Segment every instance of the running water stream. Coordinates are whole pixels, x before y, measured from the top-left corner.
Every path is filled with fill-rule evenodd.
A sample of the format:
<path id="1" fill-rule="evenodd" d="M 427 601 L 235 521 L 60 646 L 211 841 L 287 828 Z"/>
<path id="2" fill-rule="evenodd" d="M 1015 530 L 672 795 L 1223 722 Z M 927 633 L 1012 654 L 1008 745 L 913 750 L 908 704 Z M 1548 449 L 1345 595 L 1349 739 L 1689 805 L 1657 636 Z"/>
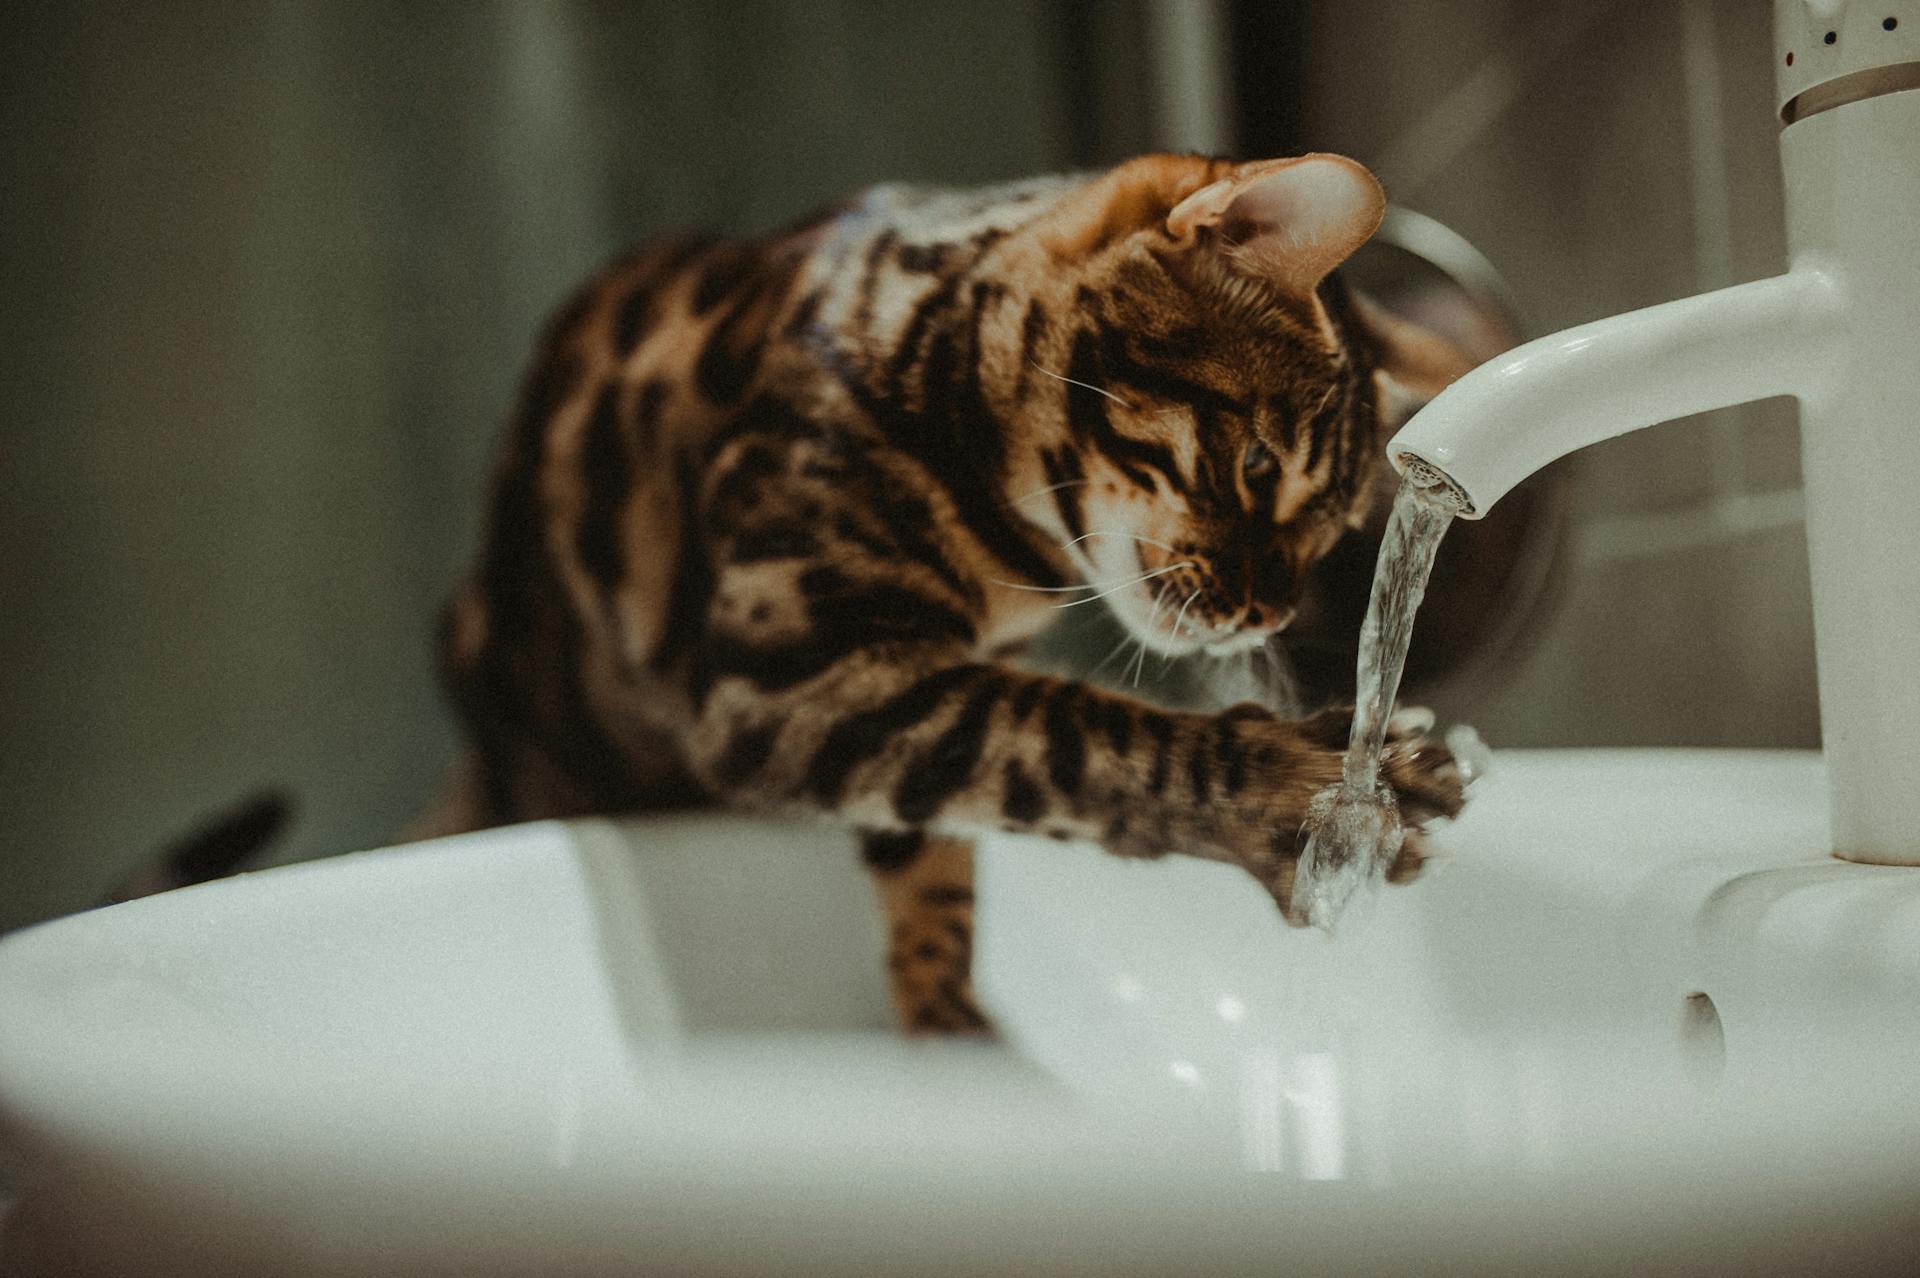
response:
<path id="1" fill-rule="evenodd" d="M 1289 913 L 1293 922 L 1317 926 L 1329 933 L 1356 890 L 1364 883 L 1381 881 L 1400 851 L 1404 836 L 1392 787 L 1380 780 L 1380 758 L 1411 638 L 1413 618 L 1422 600 L 1440 539 L 1464 503 L 1447 480 L 1415 462 L 1401 483 L 1379 553 L 1368 611 L 1360 636 L 1356 681 L 1356 704 L 1342 780 L 1313 797 L 1307 820 L 1308 844 L 1298 864 Z"/>

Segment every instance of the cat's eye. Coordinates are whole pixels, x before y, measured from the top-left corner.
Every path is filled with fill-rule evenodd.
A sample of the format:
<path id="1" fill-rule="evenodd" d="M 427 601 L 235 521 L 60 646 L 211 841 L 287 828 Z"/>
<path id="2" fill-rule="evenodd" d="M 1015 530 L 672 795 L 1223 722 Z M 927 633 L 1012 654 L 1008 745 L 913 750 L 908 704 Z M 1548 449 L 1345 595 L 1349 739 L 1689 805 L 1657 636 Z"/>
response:
<path id="1" fill-rule="evenodd" d="M 1248 445 L 1243 457 L 1243 472 L 1248 479 L 1257 479 L 1270 473 L 1277 467 L 1277 460 L 1272 452 L 1261 441 L 1255 440 Z"/>

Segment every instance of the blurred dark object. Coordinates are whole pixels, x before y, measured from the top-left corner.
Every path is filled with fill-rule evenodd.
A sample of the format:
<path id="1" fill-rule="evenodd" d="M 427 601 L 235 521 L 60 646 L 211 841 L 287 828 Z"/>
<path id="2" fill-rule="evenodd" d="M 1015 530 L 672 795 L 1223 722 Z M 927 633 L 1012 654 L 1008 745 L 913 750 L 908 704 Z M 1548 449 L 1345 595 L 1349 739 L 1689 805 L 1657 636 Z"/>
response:
<path id="1" fill-rule="evenodd" d="M 1247 159 L 1298 154 L 1311 148 L 1307 143 L 1304 94 L 1307 82 L 1307 6 L 1262 0 L 1229 0 L 1226 9 L 1231 87 L 1238 158 Z"/>
<path id="2" fill-rule="evenodd" d="M 139 867 L 109 894 L 107 903 L 118 903 L 228 876 L 258 859 L 289 825 L 294 807 L 291 796 L 278 789 L 267 789 L 210 818 L 163 849 L 155 858 Z"/>
<path id="3" fill-rule="evenodd" d="M 1552 583 L 1568 542 L 1568 467 L 1556 465 L 1522 484 L 1480 520 L 1456 520 L 1443 541 L 1416 625 L 1403 681 L 1403 698 L 1419 702 L 1440 692 L 1469 703 L 1493 687 L 1526 647 L 1550 609 Z M 1525 324 L 1502 278 L 1480 253 L 1449 229 L 1419 214 L 1394 208 L 1377 236 L 1342 269 L 1350 284 L 1400 316 L 1439 333 L 1481 363 L 1525 339 Z M 1359 633 L 1367 608 L 1378 550 L 1398 477 L 1383 471 L 1371 520 L 1359 534 L 1346 539 L 1320 564 L 1299 620 L 1285 638 L 1301 697 L 1307 707 L 1351 698 Z M 1419 406 L 1409 402 L 1387 426 L 1395 431 Z"/>

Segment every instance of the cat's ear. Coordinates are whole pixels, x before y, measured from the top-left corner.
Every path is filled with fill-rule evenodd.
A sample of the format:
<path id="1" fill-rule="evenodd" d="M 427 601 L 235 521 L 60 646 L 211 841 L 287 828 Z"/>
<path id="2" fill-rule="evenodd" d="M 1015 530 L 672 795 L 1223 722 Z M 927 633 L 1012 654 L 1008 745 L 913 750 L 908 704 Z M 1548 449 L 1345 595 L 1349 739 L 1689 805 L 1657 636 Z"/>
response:
<path id="1" fill-rule="evenodd" d="M 1376 371 L 1390 384 L 1382 388 L 1388 395 L 1415 404 L 1425 403 L 1480 362 L 1461 347 L 1433 330 L 1404 318 L 1356 291 L 1349 294 L 1352 306 L 1374 355 Z"/>
<path id="2" fill-rule="evenodd" d="M 1049 214 L 1041 228 L 1041 241 L 1057 258 L 1074 259 L 1084 258 L 1118 239 L 1159 225 L 1167 211 L 1228 169 L 1226 163 L 1193 155 L 1151 154 L 1125 161 L 1079 188 Z"/>
<path id="3" fill-rule="evenodd" d="M 1245 163 L 1182 199 L 1166 217 L 1166 231 L 1176 242 L 1199 247 L 1203 230 L 1212 232 L 1208 246 L 1217 248 L 1234 269 L 1269 282 L 1296 297 L 1311 299 L 1318 284 L 1373 234 L 1384 216 L 1387 200 L 1376 178 L 1360 163 L 1338 155 L 1319 153 L 1293 158 Z"/>

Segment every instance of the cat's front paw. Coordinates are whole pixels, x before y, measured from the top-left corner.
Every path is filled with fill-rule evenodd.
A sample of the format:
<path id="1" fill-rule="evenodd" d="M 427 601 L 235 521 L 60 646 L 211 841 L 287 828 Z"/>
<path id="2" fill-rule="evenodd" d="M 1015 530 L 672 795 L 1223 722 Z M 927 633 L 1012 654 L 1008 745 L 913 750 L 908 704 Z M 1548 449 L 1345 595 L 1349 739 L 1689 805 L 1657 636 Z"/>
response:
<path id="1" fill-rule="evenodd" d="M 1395 792 L 1403 824 L 1411 831 L 1440 818 L 1452 819 L 1462 810 L 1466 797 L 1467 776 L 1451 749 L 1445 743 L 1421 733 L 1390 738 L 1382 753 L 1382 774 Z"/>
<path id="2" fill-rule="evenodd" d="M 1239 805 L 1226 825 L 1232 858 L 1264 885 L 1284 911 L 1290 909 L 1297 864 L 1311 833 L 1307 815 L 1314 796 L 1341 782 L 1352 717 L 1350 708 L 1328 709 L 1296 723 L 1243 721 L 1242 731 L 1271 739 L 1261 752 L 1273 761 L 1256 786 L 1252 802 Z M 1381 776 L 1391 788 L 1406 837 L 1387 875 L 1388 882 L 1405 882 L 1416 876 L 1426 855 L 1422 831 L 1431 820 L 1456 816 L 1465 801 L 1465 775 L 1450 749 L 1430 735 L 1435 721 L 1431 711 L 1410 707 L 1395 714 L 1389 723 L 1381 760 Z"/>
<path id="3" fill-rule="evenodd" d="M 1464 806 L 1467 777 L 1452 751 L 1440 740 L 1431 736 L 1437 717 L 1426 707 L 1410 706 L 1397 709 L 1389 719 L 1381 759 L 1381 774 L 1393 789 L 1403 824 L 1410 828 L 1422 826 L 1436 818 L 1454 818 Z M 1300 722 L 1303 735 L 1323 749 L 1334 751 L 1343 763 L 1352 727 L 1353 710 L 1348 706 L 1324 709 Z"/>
<path id="4" fill-rule="evenodd" d="M 1403 885 L 1411 882 L 1419 876 L 1436 856 L 1428 835 L 1420 829 L 1407 829 L 1405 833 L 1398 852 L 1383 876 L 1389 885 Z"/>

